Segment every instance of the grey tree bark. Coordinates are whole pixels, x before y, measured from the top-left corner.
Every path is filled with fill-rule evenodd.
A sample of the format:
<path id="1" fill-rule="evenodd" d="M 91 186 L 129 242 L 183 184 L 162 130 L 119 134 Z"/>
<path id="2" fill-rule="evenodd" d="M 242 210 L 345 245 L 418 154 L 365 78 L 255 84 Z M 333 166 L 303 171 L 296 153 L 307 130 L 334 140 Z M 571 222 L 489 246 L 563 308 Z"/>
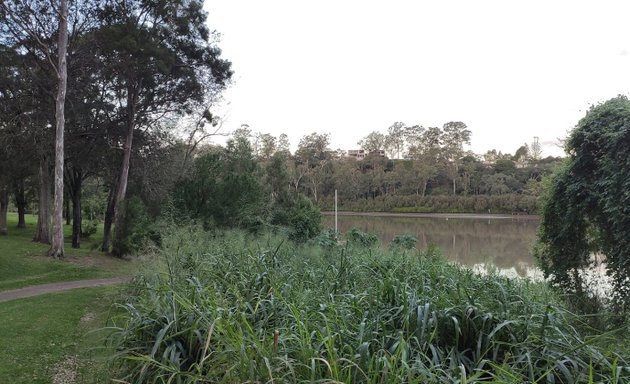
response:
<path id="1" fill-rule="evenodd" d="M 64 135 L 65 117 L 64 113 L 67 79 L 67 59 L 66 55 L 67 51 L 68 35 L 68 7 L 67 0 L 60 0 L 60 9 L 57 74 L 58 78 L 58 88 L 56 102 L 56 123 L 55 156 L 54 195 L 53 214 L 53 229 L 52 244 L 48 253 L 50 257 L 59 258 L 64 257 L 63 215 L 64 159 Z"/>
<path id="2" fill-rule="evenodd" d="M 50 244 L 50 228 L 49 224 L 50 214 L 50 183 L 49 166 L 46 157 L 43 157 L 40 161 L 38 176 L 39 185 L 38 208 L 38 217 L 35 234 L 32 242 L 47 244 Z"/>
<path id="3" fill-rule="evenodd" d="M 127 96 L 127 132 L 125 142 L 123 146 L 123 157 L 120 176 L 118 184 L 118 188 L 115 201 L 114 212 L 114 236 L 112 253 L 117 256 L 122 256 L 122 251 L 118 248 L 118 244 L 124 235 L 124 227 L 123 222 L 125 215 L 125 200 L 130 163 L 130 158 L 135 125 L 136 111 L 136 107 L 138 95 L 137 89 L 129 88 Z"/>
<path id="4" fill-rule="evenodd" d="M 109 252 L 110 240 L 116 202 L 116 181 L 114 180 L 111 185 L 109 190 L 107 202 L 108 202 L 107 207 L 105 214 L 104 221 L 103 240 L 101 248 L 101 252 Z"/>

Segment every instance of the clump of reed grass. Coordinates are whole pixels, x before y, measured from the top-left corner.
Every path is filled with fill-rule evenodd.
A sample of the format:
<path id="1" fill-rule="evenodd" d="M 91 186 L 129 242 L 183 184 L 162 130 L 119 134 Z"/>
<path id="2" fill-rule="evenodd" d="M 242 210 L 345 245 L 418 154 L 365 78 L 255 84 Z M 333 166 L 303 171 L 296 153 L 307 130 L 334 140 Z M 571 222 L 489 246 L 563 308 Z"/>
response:
<path id="1" fill-rule="evenodd" d="M 129 383 L 270 382 L 285 383 L 328 382 L 361 383 L 535 383 L 628 382 L 630 375 L 626 354 L 606 347 L 611 341 L 628 335 L 614 332 L 599 334 L 590 331 L 580 317 L 570 313 L 542 283 L 512 280 L 492 274 L 483 276 L 445 261 L 436 250 L 400 253 L 371 249 L 353 242 L 295 247 L 280 237 L 269 236 L 256 238 L 237 232 L 213 235 L 184 228 L 165 239 L 163 250 L 156 250 L 159 263 L 152 262 L 153 269 L 137 279 L 128 301 L 119 304 L 121 315 L 112 319 L 112 341 L 118 348 L 117 362 L 125 373 L 121 380 Z"/>

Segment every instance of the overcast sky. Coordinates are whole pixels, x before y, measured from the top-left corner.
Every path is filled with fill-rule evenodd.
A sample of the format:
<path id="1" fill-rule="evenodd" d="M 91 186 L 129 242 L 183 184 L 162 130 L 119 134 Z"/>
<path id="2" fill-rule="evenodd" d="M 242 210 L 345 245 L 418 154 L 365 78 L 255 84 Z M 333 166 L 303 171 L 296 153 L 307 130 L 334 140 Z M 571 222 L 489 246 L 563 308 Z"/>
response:
<path id="1" fill-rule="evenodd" d="M 492 148 L 513 154 L 519 146 L 537 136 L 543 144 L 543 155 L 562 155 L 562 150 L 552 144 L 567 134 L 591 105 L 630 91 L 630 1 L 482 1 L 443 1 L 294 0 L 276 1 L 206 0 L 210 27 L 220 32 L 224 57 L 232 61 L 235 74 L 232 86 L 225 92 L 223 105 L 217 110 L 227 118 L 222 129 L 227 132 L 247 123 L 253 131 L 279 135 L 286 132 L 294 149 L 301 137 L 312 132 L 331 133 L 331 148 L 358 149 L 357 141 L 376 129 L 383 132 L 396 120 L 410 125 L 440 126 L 449 121 L 463 121 L 472 132 L 472 150 L 480 154 Z"/>

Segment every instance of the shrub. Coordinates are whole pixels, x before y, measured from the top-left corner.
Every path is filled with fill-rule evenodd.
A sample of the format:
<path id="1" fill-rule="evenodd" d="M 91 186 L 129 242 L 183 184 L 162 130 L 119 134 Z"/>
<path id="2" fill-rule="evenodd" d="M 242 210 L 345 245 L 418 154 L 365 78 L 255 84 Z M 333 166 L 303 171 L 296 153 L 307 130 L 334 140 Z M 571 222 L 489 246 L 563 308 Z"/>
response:
<path id="1" fill-rule="evenodd" d="M 135 196 L 126 200 L 124 209 L 125 213 L 123 224 L 122 236 L 113 243 L 113 253 L 117 255 L 124 255 L 133 254 L 137 252 L 149 241 L 159 245 L 161 240 L 160 235 L 153 221 L 148 217 L 145 206 L 140 198 Z"/>
<path id="2" fill-rule="evenodd" d="M 377 245 L 379 241 L 377 235 L 367 233 L 360 230 L 356 228 L 351 228 L 353 229 L 349 230 L 346 236 L 348 243 L 357 246 L 365 248 L 371 248 Z"/>
<path id="3" fill-rule="evenodd" d="M 396 235 L 392 240 L 389 245 L 390 249 L 397 250 L 410 250 L 415 249 L 416 244 L 418 240 L 415 236 L 408 234 L 402 235 Z"/>
<path id="4" fill-rule="evenodd" d="M 312 201 L 303 195 L 298 194 L 292 206 L 288 209 L 287 220 L 289 231 L 289 239 L 297 243 L 303 243 L 319 234 L 321 230 L 321 215 L 319 209 L 312 202 Z"/>

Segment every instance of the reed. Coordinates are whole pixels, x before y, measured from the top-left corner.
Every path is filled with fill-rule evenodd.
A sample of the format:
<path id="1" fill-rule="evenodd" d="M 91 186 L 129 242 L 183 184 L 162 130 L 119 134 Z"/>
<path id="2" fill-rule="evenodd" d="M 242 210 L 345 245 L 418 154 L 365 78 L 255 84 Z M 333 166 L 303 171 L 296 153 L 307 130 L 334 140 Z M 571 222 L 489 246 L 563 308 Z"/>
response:
<path id="1" fill-rule="evenodd" d="M 367 247 L 355 243 L 295 246 L 274 235 L 255 238 L 237 231 L 213 235 L 190 228 L 181 228 L 164 240 L 163 248 L 149 254 L 150 268 L 137 278 L 127 301 L 119 303 L 120 315 L 111 319 L 111 342 L 118 350 L 116 361 L 124 373 L 121 382 L 137 383 L 264 382 L 274 383 L 329 382 L 358 383 L 536 383 L 627 382 L 630 378 L 627 350 L 616 350 L 627 335 L 622 329 L 604 333 L 588 328 L 587 322 L 571 312 L 541 283 L 510 279 L 492 274 L 482 276 L 444 260 L 436 250 L 396 252 Z"/>

